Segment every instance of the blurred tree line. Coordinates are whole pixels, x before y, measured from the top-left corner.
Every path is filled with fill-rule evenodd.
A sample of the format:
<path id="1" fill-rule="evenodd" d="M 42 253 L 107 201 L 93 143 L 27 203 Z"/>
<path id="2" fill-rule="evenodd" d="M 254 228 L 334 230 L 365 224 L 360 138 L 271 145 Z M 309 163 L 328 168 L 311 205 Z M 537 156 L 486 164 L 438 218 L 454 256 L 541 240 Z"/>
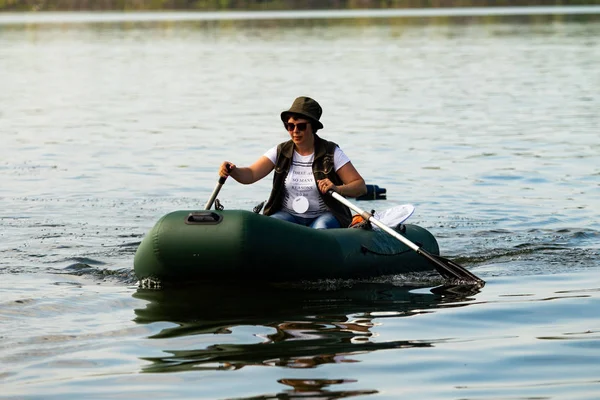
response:
<path id="1" fill-rule="evenodd" d="M 401 8 L 459 7 L 504 6 L 551 6 L 600 5 L 600 0 L 0 0 L 0 11 L 26 11 L 37 10 L 44 11 L 95 10 L 135 11 L 148 10 L 190 10 L 207 11 L 230 10 L 295 10 L 318 9 Z"/>

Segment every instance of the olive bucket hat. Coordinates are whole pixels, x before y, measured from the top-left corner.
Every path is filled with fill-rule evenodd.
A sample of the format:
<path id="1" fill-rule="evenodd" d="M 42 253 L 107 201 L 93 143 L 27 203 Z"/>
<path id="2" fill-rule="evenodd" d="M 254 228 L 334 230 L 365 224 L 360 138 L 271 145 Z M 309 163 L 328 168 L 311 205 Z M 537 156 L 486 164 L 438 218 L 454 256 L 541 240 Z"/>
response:
<path id="1" fill-rule="evenodd" d="M 322 114 L 322 109 L 318 102 L 311 98 L 302 96 L 295 99 L 292 105 L 289 110 L 283 111 L 281 114 L 281 120 L 286 123 L 290 114 L 300 115 L 309 119 L 313 122 L 315 128 L 322 129 L 323 127 L 322 123 L 319 120 Z"/>

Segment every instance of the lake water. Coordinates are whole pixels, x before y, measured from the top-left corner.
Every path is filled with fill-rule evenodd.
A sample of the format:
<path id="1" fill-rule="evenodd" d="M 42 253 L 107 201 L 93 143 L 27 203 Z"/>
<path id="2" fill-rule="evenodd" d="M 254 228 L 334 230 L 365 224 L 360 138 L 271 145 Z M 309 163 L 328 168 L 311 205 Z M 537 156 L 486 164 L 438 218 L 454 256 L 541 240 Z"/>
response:
<path id="1" fill-rule="evenodd" d="M 4 14 L 0 20 L 0 398 L 39 399 L 117 398 L 214 399 L 335 399 L 342 398 L 503 399 L 600 399 L 600 67 L 600 10 L 593 7 L 549 16 L 540 11 L 513 17 L 496 9 L 474 15 L 343 15 L 228 18 L 172 17 L 168 14 Z M 159 217 L 173 210 L 202 208 L 216 184 L 218 166 L 224 159 L 248 166 L 270 147 L 287 139 L 278 116 L 299 95 L 313 96 L 324 107 L 322 136 L 339 143 L 368 183 L 387 188 L 388 200 L 356 203 L 365 209 L 382 209 L 411 202 L 417 208 L 410 220 L 430 230 L 438 239 L 443 255 L 461 263 L 488 282 L 483 289 L 469 293 L 434 293 L 439 282 L 420 276 L 391 276 L 360 282 L 334 281 L 272 286 L 228 282 L 177 290 L 141 289 L 132 270 L 134 250 Z M 271 178 L 247 187 L 228 180 L 218 196 L 226 209 L 250 209 L 268 196 Z"/>

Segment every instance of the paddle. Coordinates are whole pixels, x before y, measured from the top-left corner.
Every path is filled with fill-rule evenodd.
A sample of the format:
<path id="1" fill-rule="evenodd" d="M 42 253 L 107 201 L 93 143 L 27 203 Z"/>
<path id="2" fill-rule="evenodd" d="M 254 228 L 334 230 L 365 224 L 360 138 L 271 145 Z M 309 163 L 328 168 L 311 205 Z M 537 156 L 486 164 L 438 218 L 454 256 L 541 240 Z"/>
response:
<path id="1" fill-rule="evenodd" d="M 473 284 L 481 287 L 486 283 L 484 281 L 458 264 L 443 257 L 431 254 L 415 244 L 402 235 L 373 217 L 372 214 L 361 209 L 336 192 L 330 190 L 328 193 L 334 198 L 354 211 L 360 214 L 364 219 L 369 221 L 403 243 L 407 246 L 433 263 L 436 269 L 444 278 L 458 281 L 463 284 Z"/>
<path id="2" fill-rule="evenodd" d="M 209 210 L 212 206 L 222 186 L 225 182 L 227 178 L 228 177 L 220 177 L 216 186 L 211 195 L 204 208 L 205 210 Z M 228 163 L 227 168 L 227 170 L 230 171 L 230 167 Z"/>

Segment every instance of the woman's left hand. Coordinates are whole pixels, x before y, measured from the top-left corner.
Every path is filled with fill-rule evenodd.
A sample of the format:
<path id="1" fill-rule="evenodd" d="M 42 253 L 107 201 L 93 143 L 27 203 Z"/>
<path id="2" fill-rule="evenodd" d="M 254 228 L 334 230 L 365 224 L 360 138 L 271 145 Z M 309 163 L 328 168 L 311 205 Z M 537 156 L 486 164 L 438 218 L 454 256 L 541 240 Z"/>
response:
<path id="1" fill-rule="evenodd" d="M 339 193 L 338 187 L 332 183 L 329 179 L 325 178 L 326 179 L 319 180 L 317 181 L 317 185 L 322 194 L 326 194 L 329 190 L 332 190 Z"/>

